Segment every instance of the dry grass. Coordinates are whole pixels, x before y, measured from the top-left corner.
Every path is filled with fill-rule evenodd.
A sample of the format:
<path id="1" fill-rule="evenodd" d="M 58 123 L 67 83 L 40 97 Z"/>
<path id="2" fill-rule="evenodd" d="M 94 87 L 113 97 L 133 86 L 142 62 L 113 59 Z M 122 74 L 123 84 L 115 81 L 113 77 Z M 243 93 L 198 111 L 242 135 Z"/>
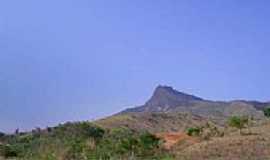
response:
<path id="1" fill-rule="evenodd" d="M 176 160 L 270 160 L 270 121 L 255 121 L 249 125 L 253 126 L 244 130 L 245 135 L 240 135 L 238 129 L 228 128 L 212 123 L 209 125 L 213 127 L 204 128 L 204 133 L 200 138 L 196 137 L 190 137 L 184 133 L 187 128 L 197 126 L 201 126 L 206 124 L 207 120 L 202 118 L 186 114 L 166 114 L 156 113 L 154 114 L 148 113 L 142 114 L 126 114 L 109 117 L 105 119 L 97 121 L 96 123 L 106 128 L 112 128 L 127 127 L 136 130 L 148 130 L 164 140 L 164 148 L 168 150 L 169 153 L 173 153 L 176 157 Z M 210 140 L 204 134 L 213 133 L 213 128 L 218 128 L 216 129 L 225 135 L 221 138 L 219 134 L 210 134 Z"/>
<path id="2" fill-rule="evenodd" d="M 175 152 L 177 159 L 182 160 L 270 160 L 270 124 L 265 125 L 258 127 L 254 127 L 250 129 L 250 131 L 245 130 L 252 134 L 241 136 L 238 132 L 234 132 L 221 138 L 214 138 L 208 141 L 202 141 L 201 143 L 197 143 L 186 148 L 182 150 L 178 150 Z"/>
<path id="3" fill-rule="evenodd" d="M 176 113 L 135 113 L 133 114 L 124 114 L 112 116 L 107 118 L 96 121 L 95 123 L 105 128 L 116 128 L 127 127 L 129 128 L 137 131 L 146 130 L 152 133 L 173 132 L 184 131 L 188 128 L 194 126 L 199 126 L 206 123 L 207 121 L 208 120 L 202 118 L 202 117 L 186 114 Z"/>
<path id="4" fill-rule="evenodd" d="M 157 137 L 162 139 L 164 140 L 164 144 L 163 144 L 165 149 L 170 150 L 177 144 L 182 144 L 178 146 L 184 147 L 184 146 L 186 147 L 190 145 L 192 145 L 199 142 L 199 139 L 195 137 L 188 136 L 186 133 L 180 132 L 171 132 L 167 133 L 162 133 L 156 134 Z"/>

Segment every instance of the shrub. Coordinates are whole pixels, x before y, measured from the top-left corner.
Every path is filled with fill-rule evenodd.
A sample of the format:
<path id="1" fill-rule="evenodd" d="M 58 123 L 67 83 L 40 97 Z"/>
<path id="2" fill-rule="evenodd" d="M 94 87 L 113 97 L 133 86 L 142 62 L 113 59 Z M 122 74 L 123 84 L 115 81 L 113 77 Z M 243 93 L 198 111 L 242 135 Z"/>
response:
<path id="1" fill-rule="evenodd" d="M 249 119 L 248 121 L 248 117 L 244 116 L 232 116 L 234 117 L 230 117 L 228 121 L 229 126 L 234 127 L 238 129 L 239 129 L 240 133 L 241 135 L 242 133 L 242 129 L 245 128 L 248 123 Z"/>
<path id="2" fill-rule="evenodd" d="M 198 127 L 192 127 L 187 129 L 187 134 L 190 136 L 198 136 L 202 133 L 202 129 Z"/>
<path id="3" fill-rule="evenodd" d="M 155 136 L 154 135 L 147 132 L 142 134 L 141 134 L 139 138 L 140 143 L 141 143 L 143 148 L 146 149 L 152 149 L 156 148 L 159 144 L 159 140 L 161 140 Z"/>
<path id="4" fill-rule="evenodd" d="M 126 153 L 131 152 L 135 152 L 136 148 L 136 147 L 138 144 L 138 140 L 135 138 L 131 136 L 125 138 L 123 138 L 120 143 L 120 145 L 118 145 L 118 151 L 123 154 Z"/>
<path id="5" fill-rule="evenodd" d="M 15 130 L 15 135 L 18 135 L 20 132 L 18 128 Z"/>
<path id="6" fill-rule="evenodd" d="M 264 115 L 269 118 L 270 118 L 270 107 L 268 107 L 263 110 L 264 111 Z"/>
<path id="7" fill-rule="evenodd" d="M 0 138 L 4 137 L 5 135 L 5 133 L 1 132 L 0 133 Z"/>
<path id="8" fill-rule="evenodd" d="M 59 159 L 72 160 L 76 159 L 80 160 L 93 159 L 131 159 L 131 157 L 141 159 L 159 159 L 165 157 L 163 150 L 159 150 L 160 140 L 150 133 L 137 131 L 127 128 L 102 129 L 94 124 L 87 122 L 78 122 L 76 123 L 68 123 L 49 129 L 50 131 L 46 132 L 46 130 L 41 132 L 40 137 L 30 132 L 23 135 L 5 135 L 3 142 L 4 144 L 0 145 L 0 157 L 24 159 L 35 160 L 37 159 L 42 160 L 52 160 Z"/>
<path id="9" fill-rule="evenodd" d="M 72 129 L 74 133 L 75 131 L 75 135 L 80 135 L 88 137 L 91 137 L 95 139 L 99 139 L 102 138 L 105 132 L 105 130 L 91 123 L 87 122 L 78 122 L 80 123 L 69 124 L 71 129 L 71 131 Z"/>
<path id="10" fill-rule="evenodd" d="M 6 158 L 16 157 L 20 155 L 19 154 L 20 152 L 18 147 L 14 145 L 0 145 L 0 154 Z"/>
<path id="11" fill-rule="evenodd" d="M 170 156 L 165 156 L 167 157 L 162 157 L 161 160 L 174 160 L 174 158 Z"/>
<path id="12" fill-rule="evenodd" d="M 53 128 L 51 127 L 47 127 L 46 129 L 48 133 L 52 132 Z"/>
<path id="13" fill-rule="evenodd" d="M 64 159 L 67 160 L 82 159 L 83 150 L 85 147 L 83 142 L 79 140 L 75 140 L 77 139 L 73 140 L 70 144 L 68 149 L 65 155 L 64 154 Z"/>
<path id="14" fill-rule="evenodd" d="M 93 127 L 89 127 L 88 130 L 89 136 L 94 137 L 92 138 L 98 139 L 102 138 L 105 132 L 102 128 L 91 126 Z"/>
<path id="15" fill-rule="evenodd" d="M 122 138 L 127 137 L 131 135 L 133 135 L 136 133 L 132 133 L 134 132 L 130 129 L 126 128 L 114 128 L 110 130 L 109 137 L 113 139 L 118 140 Z"/>
<path id="16" fill-rule="evenodd" d="M 207 122 L 206 125 L 205 125 L 201 127 L 202 129 L 202 133 L 200 133 L 200 137 L 204 140 L 208 140 L 213 137 L 223 137 L 224 135 L 224 131 L 219 128 L 214 124 L 210 122 Z"/>

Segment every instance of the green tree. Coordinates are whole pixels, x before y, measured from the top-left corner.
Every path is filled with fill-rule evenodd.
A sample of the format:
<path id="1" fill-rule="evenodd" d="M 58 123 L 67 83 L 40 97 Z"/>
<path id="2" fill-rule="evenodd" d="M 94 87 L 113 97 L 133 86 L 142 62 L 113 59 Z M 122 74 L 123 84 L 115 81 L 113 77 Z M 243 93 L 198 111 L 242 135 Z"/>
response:
<path id="1" fill-rule="evenodd" d="M 105 132 L 105 130 L 101 128 L 92 126 L 93 127 L 89 127 L 88 130 L 89 136 L 96 138 L 94 139 L 98 139 L 102 138 Z"/>
<path id="2" fill-rule="evenodd" d="M 19 147 L 16 143 L 16 145 L 0 145 L 0 155 L 4 156 L 5 158 L 18 157 L 21 151 L 20 149 L 20 145 Z"/>
<path id="3" fill-rule="evenodd" d="M 239 131 L 240 135 L 242 135 L 242 129 L 246 127 L 248 123 L 249 120 L 247 116 L 232 116 L 234 117 L 230 117 L 228 121 L 228 125 L 232 127 L 234 127 L 240 130 Z"/>
<path id="4" fill-rule="evenodd" d="M 269 118 L 270 118 L 270 107 L 268 107 L 263 110 L 264 111 L 264 115 Z"/>
<path id="5" fill-rule="evenodd" d="M 201 134 L 202 130 L 201 128 L 197 127 L 192 127 L 187 129 L 187 134 L 190 136 L 199 136 Z"/>
<path id="6" fill-rule="evenodd" d="M 152 134 L 147 132 L 146 132 L 142 134 L 141 134 L 139 138 L 139 140 L 141 144 L 144 149 L 153 149 L 157 147 L 159 143 L 159 140 L 161 140 Z"/>
<path id="7" fill-rule="evenodd" d="M 0 138 L 4 137 L 5 135 L 5 133 L 1 132 L 0 133 Z"/>

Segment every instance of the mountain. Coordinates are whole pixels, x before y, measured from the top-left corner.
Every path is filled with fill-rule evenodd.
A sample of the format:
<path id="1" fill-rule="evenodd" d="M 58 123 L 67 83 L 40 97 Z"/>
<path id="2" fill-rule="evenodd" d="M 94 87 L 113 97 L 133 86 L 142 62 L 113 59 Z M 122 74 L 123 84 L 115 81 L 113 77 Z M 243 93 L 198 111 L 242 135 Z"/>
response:
<path id="1" fill-rule="evenodd" d="M 244 115 L 251 116 L 255 118 L 259 119 L 264 117 L 262 111 L 265 107 L 270 106 L 270 103 L 264 102 L 255 101 L 237 100 L 226 102 L 228 101 L 216 101 L 206 100 L 202 98 L 192 95 L 177 91 L 171 87 L 159 85 L 155 90 L 152 96 L 144 105 L 132 108 L 127 109 L 121 112 L 121 114 L 126 113 L 154 112 L 173 113 L 175 112 L 188 113 L 214 119 L 225 119 L 230 116 L 235 115 Z"/>
<path id="2" fill-rule="evenodd" d="M 123 111 L 124 113 L 129 112 L 165 112 L 177 107 L 185 106 L 189 106 L 192 105 L 192 102 L 199 101 L 203 101 L 203 99 L 195 96 L 184 93 L 178 91 L 173 89 L 172 87 L 159 85 L 155 90 L 151 98 L 142 106 L 126 109 L 128 110 Z"/>
<path id="3" fill-rule="evenodd" d="M 263 115 L 262 111 L 265 107 L 270 106 L 270 103 L 264 102 L 240 100 L 231 101 L 227 102 L 223 101 L 212 101 L 178 91 L 169 86 L 158 86 L 155 90 L 152 96 L 144 105 L 126 110 L 118 114 L 93 121 L 77 122 L 69 122 L 53 127 L 48 127 L 45 129 L 36 128 L 30 132 L 18 132 L 14 134 L 0 134 L 0 160 L 4 159 L 23 160 L 27 159 L 32 160 L 54 160 L 59 159 L 63 160 L 110 159 L 150 159 L 163 160 L 167 159 L 188 160 L 201 160 L 205 159 L 210 160 L 227 160 L 231 159 L 238 160 L 251 160 L 249 159 L 264 160 L 269 159 L 270 155 L 270 123 Z M 231 115 L 247 115 L 253 117 L 245 127 L 239 130 L 225 123 Z"/>

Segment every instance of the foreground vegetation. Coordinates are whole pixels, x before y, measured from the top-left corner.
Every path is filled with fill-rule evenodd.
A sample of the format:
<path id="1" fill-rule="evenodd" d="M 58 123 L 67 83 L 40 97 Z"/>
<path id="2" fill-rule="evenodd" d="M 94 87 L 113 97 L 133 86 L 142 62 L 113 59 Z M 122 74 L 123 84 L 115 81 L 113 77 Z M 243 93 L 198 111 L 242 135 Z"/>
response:
<path id="1" fill-rule="evenodd" d="M 106 130 L 89 122 L 82 122 L 78 123 L 68 123 L 44 130 L 37 129 L 32 131 L 31 133 L 18 133 L 15 135 L 2 135 L 1 138 L 2 143 L 0 146 L 0 155 L 6 158 L 15 158 L 21 160 L 77 160 L 100 159 L 104 160 L 111 159 L 161 159 L 166 157 L 164 152 L 161 147 L 161 141 L 153 135 L 147 132 L 137 132 L 126 128 L 122 128 Z"/>
<path id="2" fill-rule="evenodd" d="M 144 124 L 138 123 L 136 117 L 128 117 L 131 115 L 125 115 L 125 120 L 132 120 L 132 123 L 123 124 L 123 115 L 107 120 L 102 120 L 101 123 L 82 122 L 61 124 L 55 127 L 49 127 L 45 129 L 36 128 L 31 132 L 23 133 L 18 130 L 12 135 L 7 135 L 0 132 L 0 160 L 4 159 L 13 160 L 171 160 L 175 159 L 178 160 L 211 159 L 215 160 L 234 159 L 238 160 L 247 159 L 270 159 L 270 125 L 269 120 L 258 121 L 246 116 L 233 116 L 227 119 L 225 125 L 219 125 L 211 121 L 203 121 L 194 116 L 192 123 L 187 123 L 185 130 L 169 130 L 162 132 L 153 128 L 160 126 L 159 124 L 165 122 L 169 124 L 168 117 L 162 114 L 153 115 L 151 116 L 144 116 L 140 122 L 145 122 Z M 264 111 L 266 117 L 270 117 L 270 108 Z M 175 115 L 179 118 L 188 119 L 183 115 Z M 171 123 L 174 125 L 183 126 L 183 124 Z M 117 126 L 108 125 L 113 122 Z M 137 125 L 141 126 L 138 130 Z M 118 121 L 122 122 L 118 125 Z M 194 123 L 198 121 L 202 123 Z M 151 126 L 151 122 L 155 124 Z M 104 127 L 106 126 L 114 126 L 112 127 Z"/>

